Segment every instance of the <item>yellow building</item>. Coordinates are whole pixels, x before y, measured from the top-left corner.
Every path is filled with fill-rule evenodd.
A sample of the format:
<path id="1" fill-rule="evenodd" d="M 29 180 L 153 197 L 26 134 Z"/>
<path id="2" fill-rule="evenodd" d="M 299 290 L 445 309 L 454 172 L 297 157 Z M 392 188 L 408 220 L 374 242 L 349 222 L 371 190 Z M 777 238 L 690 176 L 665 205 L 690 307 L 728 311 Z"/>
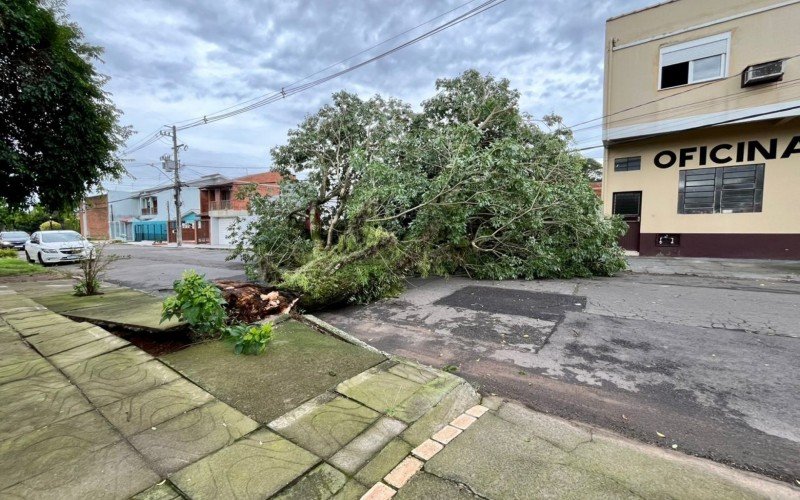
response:
<path id="1" fill-rule="evenodd" d="M 605 148 L 603 199 L 606 214 L 617 213 L 629 221 L 629 230 L 622 243 L 626 249 L 652 255 L 800 259 L 800 50 L 800 0 L 674 0 L 607 20 L 606 33 L 603 137 Z"/>

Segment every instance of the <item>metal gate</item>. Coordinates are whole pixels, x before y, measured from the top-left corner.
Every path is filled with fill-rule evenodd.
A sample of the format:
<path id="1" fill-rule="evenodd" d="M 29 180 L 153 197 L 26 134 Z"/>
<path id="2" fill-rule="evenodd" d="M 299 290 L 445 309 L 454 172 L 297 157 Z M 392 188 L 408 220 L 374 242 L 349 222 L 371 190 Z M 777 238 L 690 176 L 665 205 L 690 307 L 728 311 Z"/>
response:
<path id="1" fill-rule="evenodd" d="M 164 221 L 148 222 L 142 222 L 134 223 L 134 241 L 153 241 L 162 242 L 167 240 L 166 224 Z"/>

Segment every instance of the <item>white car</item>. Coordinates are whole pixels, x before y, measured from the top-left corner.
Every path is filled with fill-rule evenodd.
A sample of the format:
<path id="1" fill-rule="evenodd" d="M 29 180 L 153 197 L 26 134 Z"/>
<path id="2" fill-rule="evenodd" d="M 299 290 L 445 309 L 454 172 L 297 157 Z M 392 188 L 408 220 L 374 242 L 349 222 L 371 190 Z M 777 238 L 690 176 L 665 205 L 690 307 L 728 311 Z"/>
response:
<path id="1" fill-rule="evenodd" d="M 25 256 L 29 262 L 37 261 L 44 265 L 61 262 L 80 261 L 94 257 L 94 246 L 77 232 L 68 230 L 52 230 L 34 232 L 24 246 Z"/>

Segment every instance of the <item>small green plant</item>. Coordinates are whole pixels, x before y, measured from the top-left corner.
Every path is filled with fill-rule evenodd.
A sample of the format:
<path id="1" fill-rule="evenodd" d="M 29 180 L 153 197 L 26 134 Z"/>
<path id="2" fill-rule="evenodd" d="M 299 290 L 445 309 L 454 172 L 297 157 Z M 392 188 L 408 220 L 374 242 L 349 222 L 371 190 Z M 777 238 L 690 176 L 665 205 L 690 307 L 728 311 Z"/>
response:
<path id="1" fill-rule="evenodd" d="M 454 373 L 458 371 L 459 370 L 459 366 L 448 364 L 442 368 L 442 370 L 448 373 Z"/>
<path id="2" fill-rule="evenodd" d="M 16 250 L 12 249 L 0 249 L 0 258 L 18 258 L 18 253 Z"/>
<path id="3" fill-rule="evenodd" d="M 182 274 L 182 279 L 174 282 L 173 287 L 176 295 L 165 299 L 162 306 L 162 313 L 161 322 L 174 318 L 187 322 L 195 333 L 202 337 L 212 337 L 217 336 L 224 332 L 227 320 L 227 315 L 224 307 L 226 303 L 219 289 L 194 270 L 187 270 Z"/>
<path id="4" fill-rule="evenodd" d="M 76 296 L 88 296 L 100 294 L 101 283 L 101 279 L 107 268 L 116 261 L 131 257 L 106 253 L 107 244 L 99 243 L 90 247 L 88 258 L 83 259 L 80 263 L 80 269 L 81 273 L 76 284 L 73 288 Z"/>
<path id="5" fill-rule="evenodd" d="M 251 325 L 239 324 L 228 327 L 225 331 L 225 338 L 234 344 L 234 352 L 237 354 L 259 354 L 263 353 L 272 337 L 272 323 Z"/>

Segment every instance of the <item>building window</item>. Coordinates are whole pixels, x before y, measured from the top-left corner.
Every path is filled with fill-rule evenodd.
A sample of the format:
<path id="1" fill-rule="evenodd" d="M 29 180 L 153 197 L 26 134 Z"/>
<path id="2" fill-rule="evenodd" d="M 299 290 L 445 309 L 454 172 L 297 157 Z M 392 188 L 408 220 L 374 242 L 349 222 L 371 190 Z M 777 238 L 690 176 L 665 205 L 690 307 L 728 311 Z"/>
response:
<path id="1" fill-rule="evenodd" d="M 717 35 L 679 44 L 663 47 L 660 52 L 660 88 L 664 89 L 721 78 L 727 74 L 728 54 L 730 38 L 730 33 Z"/>
<path id="2" fill-rule="evenodd" d="M 157 215 L 157 197 L 151 196 L 141 198 L 141 215 Z"/>
<path id="3" fill-rule="evenodd" d="M 640 170 L 641 166 L 641 156 L 636 157 L 616 158 L 614 164 L 614 171 L 629 171 Z"/>
<path id="4" fill-rule="evenodd" d="M 612 214 L 623 216 L 623 218 L 638 217 L 641 213 L 641 192 L 619 192 L 613 193 L 612 204 Z"/>
<path id="5" fill-rule="evenodd" d="M 685 170 L 680 172 L 678 213 L 685 214 L 741 213 L 762 212 L 762 207 L 764 176 L 764 164 L 732 167 L 725 167 Z"/>

